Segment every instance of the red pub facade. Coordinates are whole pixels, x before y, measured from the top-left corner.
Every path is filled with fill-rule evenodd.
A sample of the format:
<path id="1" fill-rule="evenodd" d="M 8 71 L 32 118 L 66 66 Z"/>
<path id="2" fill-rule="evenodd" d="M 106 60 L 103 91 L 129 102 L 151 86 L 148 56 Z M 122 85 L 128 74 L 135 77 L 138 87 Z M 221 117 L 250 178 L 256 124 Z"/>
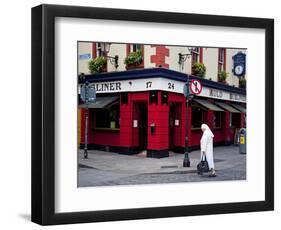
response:
<path id="1" fill-rule="evenodd" d="M 146 149 L 147 157 L 161 158 L 169 156 L 169 151 L 180 153 L 184 152 L 186 132 L 188 129 L 189 149 L 199 149 L 202 132 L 200 128 L 202 123 L 206 123 L 214 132 L 214 145 L 227 145 L 233 143 L 238 129 L 246 126 L 246 90 L 190 75 L 190 79 L 196 79 L 200 81 L 203 87 L 201 93 L 189 101 L 188 111 L 187 112 L 186 99 L 183 93 L 183 89 L 187 79 L 187 74 L 164 68 L 150 68 L 125 71 L 103 73 L 92 75 L 85 75 L 85 79 L 95 87 L 97 95 L 96 102 L 89 105 L 88 148 L 114 152 L 124 154 L 135 154 Z M 84 148 L 85 116 L 85 108 L 81 107 L 81 117 L 80 148 Z M 85 82 L 79 81 L 80 86 Z M 186 120 L 186 113 L 188 113 L 188 120 Z"/>

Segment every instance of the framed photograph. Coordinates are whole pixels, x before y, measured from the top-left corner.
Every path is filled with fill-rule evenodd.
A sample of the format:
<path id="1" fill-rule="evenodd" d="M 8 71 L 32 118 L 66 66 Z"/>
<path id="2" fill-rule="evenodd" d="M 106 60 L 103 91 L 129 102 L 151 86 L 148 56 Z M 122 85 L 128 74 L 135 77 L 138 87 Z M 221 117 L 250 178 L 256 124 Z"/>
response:
<path id="1" fill-rule="evenodd" d="M 32 222 L 45 225 L 155 218 L 260 211 L 274 210 L 274 19 L 269 19 L 163 12 L 53 5 L 40 5 L 32 9 Z"/>

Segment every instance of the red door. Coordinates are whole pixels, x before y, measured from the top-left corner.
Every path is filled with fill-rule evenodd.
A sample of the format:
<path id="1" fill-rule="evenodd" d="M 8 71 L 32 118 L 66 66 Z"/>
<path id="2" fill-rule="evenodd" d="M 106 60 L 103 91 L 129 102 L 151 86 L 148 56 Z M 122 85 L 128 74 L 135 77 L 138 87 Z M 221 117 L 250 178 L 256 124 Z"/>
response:
<path id="1" fill-rule="evenodd" d="M 147 138 L 148 125 L 147 127 L 148 119 L 148 114 L 147 103 L 145 102 L 134 102 L 133 107 L 133 143 L 140 151 L 142 150 L 146 150 L 147 148 Z"/>

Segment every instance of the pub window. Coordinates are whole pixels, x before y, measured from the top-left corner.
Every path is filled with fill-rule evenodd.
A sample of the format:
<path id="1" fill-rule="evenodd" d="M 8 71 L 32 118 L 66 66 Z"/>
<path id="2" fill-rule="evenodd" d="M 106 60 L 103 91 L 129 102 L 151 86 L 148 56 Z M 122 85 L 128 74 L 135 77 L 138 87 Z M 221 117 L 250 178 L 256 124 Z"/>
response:
<path id="1" fill-rule="evenodd" d="M 115 104 L 117 105 L 114 105 L 108 109 L 97 109 L 96 112 L 96 128 L 117 129 L 120 128 L 120 108 L 119 104 Z"/>
<path id="2" fill-rule="evenodd" d="M 232 116 L 232 123 L 233 127 L 240 128 L 241 124 L 241 114 L 239 113 L 233 113 Z"/>
<path id="3" fill-rule="evenodd" d="M 149 98 L 149 103 L 152 104 L 153 104 L 153 103 L 157 105 L 158 103 L 158 99 L 157 92 L 155 91 L 150 91 Z"/>
<path id="4" fill-rule="evenodd" d="M 191 63 L 192 65 L 196 63 L 199 63 L 200 60 L 199 59 L 200 49 L 198 47 L 194 47 L 196 48 L 193 48 L 192 53 L 192 59 Z"/>
<path id="5" fill-rule="evenodd" d="M 128 93 L 122 93 L 121 96 L 121 104 L 126 104 L 127 106 L 128 102 Z"/>
<path id="6" fill-rule="evenodd" d="M 216 128 L 221 128 L 222 113 L 223 112 L 215 111 L 214 114 L 213 127 Z"/>
<path id="7" fill-rule="evenodd" d="M 163 105 L 164 104 L 168 105 L 168 93 L 166 92 L 162 92 L 161 95 L 161 104 Z"/>
<path id="8" fill-rule="evenodd" d="M 136 64 L 138 65 L 136 66 L 141 67 L 143 67 L 144 63 L 144 45 L 140 44 L 127 44 L 127 57 L 128 55 L 129 57 L 130 53 L 134 52 L 138 52 L 137 51 L 141 53 L 141 62 Z"/>
<path id="9" fill-rule="evenodd" d="M 131 47 L 131 52 L 135 52 L 139 50 L 141 50 L 142 46 L 141 48 L 141 44 L 132 44 Z"/>
<path id="10" fill-rule="evenodd" d="M 202 108 L 196 106 L 192 107 L 192 129 L 197 129 L 201 128 L 201 125 L 206 122 L 204 122 L 204 116 L 205 112 Z"/>
<path id="11" fill-rule="evenodd" d="M 222 71 L 225 71 L 225 55 L 226 49 L 224 48 L 219 48 L 218 51 L 218 73 Z"/>
<path id="12" fill-rule="evenodd" d="M 101 43 L 97 42 L 99 43 L 96 43 L 96 56 L 98 57 L 103 56 L 103 51 L 102 50 Z"/>

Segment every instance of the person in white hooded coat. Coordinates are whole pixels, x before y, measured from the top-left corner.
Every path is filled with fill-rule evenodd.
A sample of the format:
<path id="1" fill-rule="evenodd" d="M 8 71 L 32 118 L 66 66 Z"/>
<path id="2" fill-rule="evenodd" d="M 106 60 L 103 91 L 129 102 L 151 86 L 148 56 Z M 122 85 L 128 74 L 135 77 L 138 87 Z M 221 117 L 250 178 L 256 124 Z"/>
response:
<path id="1" fill-rule="evenodd" d="M 201 127 L 203 134 L 201 138 L 200 144 L 201 152 L 201 160 L 204 153 L 206 155 L 206 159 L 208 163 L 211 173 L 209 176 L 216 176 L 214 163 L 213 152 L 213 140 L 214 136 L 208 125 L 204 124 L 202 124 Z"/>

